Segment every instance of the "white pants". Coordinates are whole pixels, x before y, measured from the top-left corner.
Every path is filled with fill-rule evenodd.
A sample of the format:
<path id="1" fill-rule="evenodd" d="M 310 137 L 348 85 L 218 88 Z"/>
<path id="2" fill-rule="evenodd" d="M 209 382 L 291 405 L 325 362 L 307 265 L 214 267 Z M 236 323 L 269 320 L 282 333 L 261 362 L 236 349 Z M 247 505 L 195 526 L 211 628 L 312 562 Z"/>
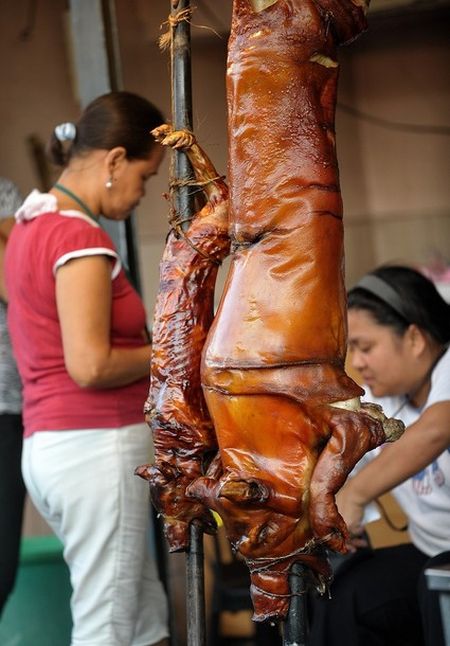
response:
<path id="1" fill-rule="evenodd" d="M 72 646 L 147 646 L 167 637 L 167 603 L 149 548 L 150 501 L 147 483 L 134 475 L 134 468 L 151 460 L 151 438 L 149 429 L 144 423 L 116 429 L 39 432 L 24 440 L 22 467 L 24 479 L 34 504 L 64 544 L 64 557 L 69 567 L 73 592 L 71 603 L 73 621 Z"/>

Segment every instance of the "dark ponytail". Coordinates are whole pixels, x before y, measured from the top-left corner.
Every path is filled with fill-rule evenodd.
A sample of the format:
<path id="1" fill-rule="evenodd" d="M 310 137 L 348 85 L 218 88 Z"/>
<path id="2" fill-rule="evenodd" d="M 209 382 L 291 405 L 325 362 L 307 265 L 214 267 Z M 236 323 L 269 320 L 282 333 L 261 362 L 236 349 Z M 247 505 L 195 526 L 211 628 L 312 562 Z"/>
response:
<path id="1" fill-rule="evenodd" d="M 146 99 L 130 92 L 118 91 L 99 96 L 87 106 L 76 124 L 62 124 L 56 127 L 50 138 L 47 150 L 50 160 L 57 165 L 65 165 L 74 157 L 80 156 L 92 150 L 110 150 L 119 146 L 126 148 L 128 159 L 143 159 L 147 157 L 155 143 L 150 131 L 165 122 L 161 112 Z M 74 126 L 74 130 L 69 133 L 69 137 L 64 136 L 63 126 Z"/>

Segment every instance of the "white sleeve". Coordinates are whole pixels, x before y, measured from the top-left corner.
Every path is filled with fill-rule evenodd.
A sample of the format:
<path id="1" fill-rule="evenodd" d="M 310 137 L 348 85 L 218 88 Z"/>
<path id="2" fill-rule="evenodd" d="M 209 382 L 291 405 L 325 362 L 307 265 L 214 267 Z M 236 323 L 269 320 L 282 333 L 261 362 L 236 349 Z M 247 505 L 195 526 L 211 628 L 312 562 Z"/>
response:
<path id="1" fill-rule="evenodd" d="M 90 247 L 85 249 L 74 250 L 63 255 L 57 260 L 53 267 L 53 274 L 56 275 L 57 269 L 67 263 L 69 260 L 89 256 L 105 255 L 114 258 L 115 260 L 112 270 L 112 281 L 118 276 L 122 266 L 121 260 L 118 254 L 114 251 L 106 247 Z"/>
<path id="2" fill-rule="evenodd" d="M 433 372 L 432 377 L 432 385 L 428 399 L 427 406 L 444 401 L 450 401 L 450 347 L 438 363 Z"/>

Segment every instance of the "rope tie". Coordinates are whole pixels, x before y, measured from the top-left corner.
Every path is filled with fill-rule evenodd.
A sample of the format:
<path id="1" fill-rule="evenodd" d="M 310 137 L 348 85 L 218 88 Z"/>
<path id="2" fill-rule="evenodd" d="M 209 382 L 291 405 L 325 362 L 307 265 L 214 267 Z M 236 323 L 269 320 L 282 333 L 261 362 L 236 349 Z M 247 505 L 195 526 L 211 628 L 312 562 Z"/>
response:
<path id="1" fill-rule="evenodd" d="M 176 225 L 176 226 L 172 228 L 178 235 L 184 239 L 193 250 L 209 262 L 210 262 L 219 266 L 221 265 L 221 262 L 211 256 L 205 252 L 194 245 L 191 240 L 187 237 L 185 232 L 180 225 Z"/>
<path id="2" fill-rule="evenodd" d="M 191 23 L 191 25 L 197 28 L 210 31 L 220 38 L 223 38 L 218 32 L 211 27 L 207 25 L 196 24 L 191 22 L 192 14 L 196 7 L 189 7 L 178 12 L 178 13 L 169 15 L 167 20 L 161 25 L 161 29 L 166 25 L 168 25 L 168 29 L 159 39 L 159 46 L 162 51 L 168 49 L 172 41 L 174 32 L 176 28 L 180 23 L 185 22 Z"/>
<path id="3" fill-rule="evenodd" d="M 313 538 L 302 547 L 284 556 L 272 557 L 263 557 L 259 559 L 246 559 L 247 564 L 251 573 L 256 573 L 263 572 L 271 567 L 275 563 L 279 563 L 303 554 L 304 555 L 312 554 L 315 549 L 330 539 L 334 535 L 331 533 L 318 540 Z"/>
<path id="4" fill-rule="evenodd" d="M 193 8 L 189 7 L 179 11 L 178 13 L 169 15 L 167 21 L 165 21 L 161 27 L 168 25 L 168 29 L 159 39 L 159 46 L 162 51 L 165 51 L 170 45 L 172 41 L 174 31 L 179 24 L 183 22 L 190 22 L 192 16 Z"/>
<path id="5" fill-rule="evenodd" d="M 181 186 L 196 186 L 205 185 L 216 180 L 216 178 L 202 182 L 198 182 L 193 180 L 175 180 L 170 183 L 170 194 L 166 194 L 165 197 L 170 201 L 171 205 L 168 220 L 171 229 L 178 237 L 183 239 L 194 251 L 209 262 L 221 266 L 221 261 L 218 260 L 193 244 L 182 227 L 183 225 L 192 221 L 195 216 L 183 217 L 177 212 L 173 205 L 172 193 Z"/>

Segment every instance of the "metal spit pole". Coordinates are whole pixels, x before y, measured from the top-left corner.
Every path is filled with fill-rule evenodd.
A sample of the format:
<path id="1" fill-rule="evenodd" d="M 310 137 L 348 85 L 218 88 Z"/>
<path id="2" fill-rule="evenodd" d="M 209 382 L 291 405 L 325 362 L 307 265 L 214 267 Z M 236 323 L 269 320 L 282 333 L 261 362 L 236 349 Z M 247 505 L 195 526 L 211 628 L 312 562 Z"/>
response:
<path id="1" fill-rule="evenodd" d="M 171 16 L 174 21 L 171 31 L 172 35 L 171 46 L 171 81 L 172 115 L 174 129 L 188 129 L 192 131 L 192 93 L 190 24 L 189 19 L 180 19 L 184 12 L 188 12 L 190 8 L 190 0 L 171 0 Z M 183 223 L 194 215 L 194 203 L 192 195 L 192 187 L 178 185 L 173 192 L 176 210 Z M 183 151 L 173 150 L 171 174 L 174 181 L 192 179 L 192 174 L 191 166 L 186 155 Z"/>
<path id="2" fill-rule="evenodd" d="M 297 562 L 292 566 L 289 578 L 291 595 L 292 595 L 288 614 L 284 625 L 283 638 L 283 646 L 307 646 L 308 621 L 307 606 L 307 595 L 306 570 L 305 566 Z"/>
<path id="3" fill-rule="evenodd" d="M 182 19 L 182 12 L 190 10 L 190 0 L 171 0 L 171 15 L 173 19 L 171 47 L 171 61 L 172 115 L 174 129 L 188 129 L 192 131 L 192 94 L 190 24 L 189 19 Z M 186 579 L 187 597 L 186 601 L 187 623 L 187 646 L 205 646 L 204 560 L 203 555 L 203 531 L 194 521 L 190 528 L 190 546 L 186 556 Z M 192 195 L 192 187 L 176 185 L 173 195 L 175 209 L 181 221 L 187 223 L 194 213 L 194 201 Z M 175 150 L 172 157 L 171 172 L 172 180 L 177 182 L 193 178 L 192 169 L 185 153 Z"/>
<path id="4" fill-rule="evenodd" d="M 206 642 L 205 619 L 204 576 L 203 530 L 194 521 L 190 527 L 190 546 L 186 556 L 187 590 L 187 642 L 188 646 L 204 646 Z"/>

